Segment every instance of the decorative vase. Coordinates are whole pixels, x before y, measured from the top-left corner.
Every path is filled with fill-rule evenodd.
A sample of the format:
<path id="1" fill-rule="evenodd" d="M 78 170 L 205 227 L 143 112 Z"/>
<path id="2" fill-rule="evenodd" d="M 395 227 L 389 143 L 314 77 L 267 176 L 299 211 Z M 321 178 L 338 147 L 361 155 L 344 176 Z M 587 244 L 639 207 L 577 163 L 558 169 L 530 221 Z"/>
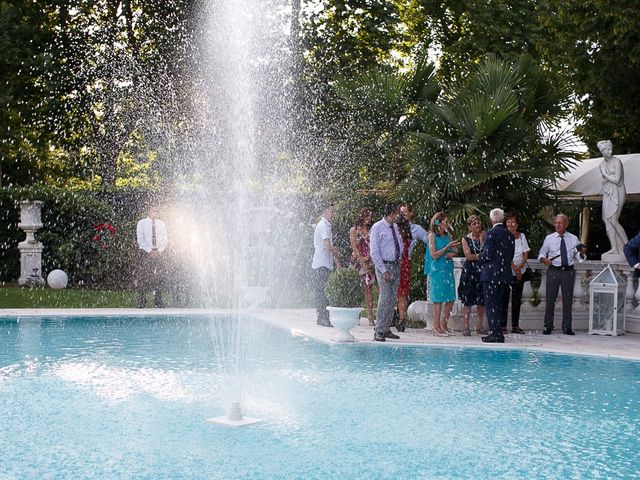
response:
<path id="1" fill-rule="evenodd" d="M 328 306 L 327 309 L 330 313 L 330 322 L 336 330 L 338 334 L 332 339 L 337 342 L 352 342 L 356 339 L 348 332 L 359 324 L 362 307 L 338 307 Z"/>

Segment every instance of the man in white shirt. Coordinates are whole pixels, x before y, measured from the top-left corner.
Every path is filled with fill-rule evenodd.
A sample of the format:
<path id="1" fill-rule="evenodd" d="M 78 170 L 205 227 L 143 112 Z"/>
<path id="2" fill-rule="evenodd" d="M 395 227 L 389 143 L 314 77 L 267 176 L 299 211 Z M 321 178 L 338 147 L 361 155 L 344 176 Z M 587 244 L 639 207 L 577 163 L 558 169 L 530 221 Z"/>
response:
<path id="1" fill-rule="evenodd" d="M 314 254 L 312 263 L 315 279 L 315 301 L 317 313 L 317 324 L 328 327 L 332 327 L 329 318 L 329 312 L 325 309 L 328 305 L 328 300 L 324 290 L 330 273 L 334 267 L 334 262 L 338 257 L 338 252 L 332 241 L 332 228 L 331 224 L 335 211 L 334 204 L 326 205 L 323 210 L 321 218 L 314 230 Z"/>
<path id="2" fill-rule="evenodd" d="M 164 222 L 158 218 L 159 211 L 157 206 L 154 205 L 149 208 L 148 216 L 138 222 L 136 230 L 140 256 L 139 267 L 140 265 L 137 281 L 139 297 L 138 308 L 144 308 L 146 304 L 146 293 L 153 290 L 155 293 L 155 306 L 160 308 L 164 306 L 162 300 L 162 285 L 164 274 L 164 259 L 162 254 L 168 246 L 168 240 L 166 226 Z"/>
<path id="3" fill-rule="evenodd" d="M 572 329 L 572 306 L 575 275 L 574 264 L 576 260 L 581 263 L 585 260 L 586 247 L 580 243 L 576 236 L 567 231 L 570 219 L 565 214 L 559 213 L 555 219 L 555 226 L 556 232 L 546 236 L 537 258 L 548 267 L 546 274 L 546 303 L 543 334 L 548 335 L 554 330 L 554 310 L 559 288 L 562 288 L 563 317 L 562 322 L 563 334 L 576 335 Z"/>
<path id="4" fill-rule="evenodd" d="M 384 217 L 370 228 L 370 255 L 373 263 L 379 288 L 379 297 L 376 318 L 374 341 L 384 341 L 388 338 L 399 339 L 398 335 L 392 333 L 390 329 L 393 318 L 393 312 L 396 300 L 400 277 L 400 263 L 402 256 L 402 238 L 395 223 L 398 221 L 400 212 L 396 205 L 390 204 L 385 206 Z"/>

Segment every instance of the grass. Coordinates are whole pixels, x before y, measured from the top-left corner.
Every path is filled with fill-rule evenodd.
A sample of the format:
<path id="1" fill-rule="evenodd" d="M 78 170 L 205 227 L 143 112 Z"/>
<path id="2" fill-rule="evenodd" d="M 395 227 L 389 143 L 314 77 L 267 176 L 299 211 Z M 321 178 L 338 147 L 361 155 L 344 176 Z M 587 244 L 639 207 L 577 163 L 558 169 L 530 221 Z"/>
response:
<path id="1" fill-rule="evenodd" d="M 85 289 L 71 289 L 55 290 L 47 288 L 5 287 L 0 289 L 0 308 L 124 308 L 137 306 L 137 294 L 133 292 L 122 292 Z M 147 303 L 153 305 L 152 301 Z"/>

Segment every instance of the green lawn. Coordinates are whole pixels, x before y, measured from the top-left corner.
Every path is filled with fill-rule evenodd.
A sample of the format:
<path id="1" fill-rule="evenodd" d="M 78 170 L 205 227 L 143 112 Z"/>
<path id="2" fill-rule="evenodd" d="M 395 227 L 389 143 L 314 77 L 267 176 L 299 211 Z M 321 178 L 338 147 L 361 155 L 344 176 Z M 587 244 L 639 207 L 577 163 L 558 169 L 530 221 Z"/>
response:
<path id="1" fill-rule="evenodd" d="M 55 290 L 48 288 L 6 287 L 0 289 L 0 308 L 112 308 L 133 307 L 137 306 L 137 294 L 133 292 L 120 292 L 83 289 L 71 289 Z M 147 304 L 153 305 L 152 301 Z"/>

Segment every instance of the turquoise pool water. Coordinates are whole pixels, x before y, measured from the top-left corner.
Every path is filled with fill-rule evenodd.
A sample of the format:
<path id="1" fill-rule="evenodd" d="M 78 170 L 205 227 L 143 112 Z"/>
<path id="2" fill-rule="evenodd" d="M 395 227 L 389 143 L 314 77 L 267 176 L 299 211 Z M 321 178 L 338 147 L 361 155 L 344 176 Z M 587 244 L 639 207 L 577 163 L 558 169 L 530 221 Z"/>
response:
<path id="1" fill-rule="evenodd" d="M 0 479 L 84 478 L 197 479 L 399 478 L 539 479 L 637 478 L 640 471 L 640 362 L 516 351 L 377 345 L 323 345 L 249 319 L 190 317 L 150 317 L 146 318 L 72 318 L 19 321 L 0 318 Z M 236 429 L 207 424 L 205 418 L 225 414 L 230 388 L 242 391 L 245 414 L 264 419 L 259 425 Z"/>

